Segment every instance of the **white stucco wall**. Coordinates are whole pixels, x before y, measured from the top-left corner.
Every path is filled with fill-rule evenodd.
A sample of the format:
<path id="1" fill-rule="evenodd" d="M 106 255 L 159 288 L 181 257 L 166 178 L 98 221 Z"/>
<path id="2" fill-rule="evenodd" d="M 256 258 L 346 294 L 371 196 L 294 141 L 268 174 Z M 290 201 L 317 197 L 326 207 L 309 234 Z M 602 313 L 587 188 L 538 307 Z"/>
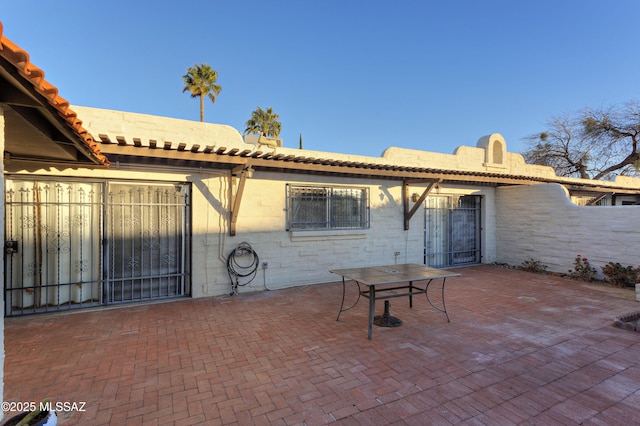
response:
<path id="1" fill-rule="evenodd" d="M 208 123 L 136 113 L 76 106 L 72 106 L 74 110 L 82 121 L 82 125 L 91 132 L 95 140 L 99 141 L 99 135 L 105 135 L 115 142 L 118 136 L 140 137 L 142 146 L 148 146 L 149 140 L 155 140 L 161 144 L 168 140 L 175 144 L 184 143 L 190 146 L 195 142 L 202 146 L 209 145 L 216 147 L 224 146 L 229 147 L 244 145 L 241 135 L 237 130 L 228 125 Z M 129 143 L 133 142 L 130 138 Z"/>
<path id="2" fill-rule="evenodd" d="M 423 262 L 424 238 L 424 211 L 420 210 L 412 217 L 409 232 L 403 229 L 402 185 L 400 181 L 330 178 L 263 172 L 257 172 L 247 181 L 237 222 L 237 236 L 228 236 L 229 178 L 224 172 L 203 174 L 195 170 L 182 176 L 164 176 L 160 171 L 147 175 L 154 179 L 185 180 L 193 183 L 193 293 L 195 297 L 228 293 L 230 285 L 225 263 L 227 254 L 241 242 L 249 242 L 259 255 L 261 263 L 268 262 L 268 268 L 259 270 L 256 279 L 241 291 L 259 290 L 325 282 L 337 279 L 328 269 L 361 265 Z M 286 232 L 285 189 L 287 183 L 368 186 L 371 198 L 371 226 L 368 230 L 331 232 Z M 244 144 L 239 132 L 228 126 L 116 111 L 74 106 L 84 125 L 97 140 L 102 133 L 113 141 L 122 136 L 131 144 L 133 138 L 139 138 L 143 146 L 152 138 L 160 145 L 166 141 L 187 143 L 187 148 L 193 144 L 242 149 L 257 149 L 255 145 Z M 485 149 L 481 147 L 461 147 L 453 154 L 440 154 L 390 147 L 380 158 L 278 147 L 276 153 L 367 163 L 486 171 Z M 471 194 L 483 196 L 482 209 L 482 262 L 492 262 L 495 258 L 495 205 L 493 188 L 458 185 L 440 186 L 439 193 L 451 195 Z M 505 154 L 505 163 L 498 171 L 509 171 L 506 162 L 523 163 L 521 156 L 510 157 Z M 506 143 L 499 134 L 493 134 L 478 142 L 500 140 L 506 152 Z M 421 192 L 425 186 L 411 185 L 411 192 Z M 114 175 L 130 177 L 122 172 Z"/>
<path id="3" fill-rule="evenodd" d="M 285 146 L 274 148 L 278 154 L 291 155 L 375 164 L 411 166 L 444 170 L 483 172 L 530 177 L 558 178 L 551 167 L 527 164 L 521 154 L 508 152 L 507 142 L 498 132 L 478 138 L 474 146 L 460 146 L 451 154 L 437 153 L 398 147 L 387 148 L 379 157 L 365 156 L 322 151 L 302 150 Z M 206 146 L 212 146 L 214 150 L 223 147 L 230 149 L 267 151 L 268 147 L 245 143 L 240 132 L 229 125 L 199 122 L 144 114 L 77 106 L 72 106 L 84 126 L 96 140 L 100 140 L 100 135 L 107 135 L 113 143 L 122 136 L 131 145 L 134 138 L 139 139 L 142 146 L 149 146 L 149 140 L 155 140 L 161 147 L 166 142 L 171 142 L 174 149 L 183 142 L 188 150 L 195 144 L 199 144 L 201 150 Z M 623 177 L 614 182 L 604 181 L 592 181 L 603 187 L 619 185 L 635 187 L 640 187 L 640 179 Z M 590 181 L 576 178 L 561 178 L 569 184 L 583 184 Z"/>
<path id="4" fill-rule="evenodd" d="M 404 148 L 390 147 L 384 151 L 382 157 L 396 164 L 411 166 L 451 170 L 499 173 L 524 176 L 549 177 L 555 177 L 555 172 L 551 167 L 526 164 L 521 154 L 507 152 L 507 143 L 500 134 L 495 133 L 479 138 L 475 146 L 461 146 L 456 149 L 453 154 L 436 153 Z M 493 158 L 493 148 L 496 143 L 500 144 L 501 158 Z"/>
<path id="5" fill-rule="evenodd" d="M 400 181 L 357 179 L 263 172 L 258 171 L 246 182 L 237 222 L 237 235 L 229 236 L 229 171 L 154 168 L 134 165 L 115 165 L 111 168 L 91 170 L 50 168 L 17 174 L 39 174 L 51 179 L 61 178 L 104 179 L 150 181 L 188 182 L 192 183 L 192 263 L 192 297 L 201 297 L 228 294 L 232 291 L 225 261 L 229 253 L 242 242 L 249 242 L 260 258 L 260 265 L 267 261 L 268 269 L 260 268 L 255 279 L 247 286 L 240 288 L 240 292 L 256 291 L 336 281 L 340 278 L 328 272 L 332 268 L 401 263 L 423 263 L 424 237 L 424 210 L 420 209 L 411 219 L 409 231 L 404 230 L 402 195 L 402 185 Z M 368 188 L 370 196 L 370 228 L 365 230 L 291 232 L 286 230 L 286 186 L 288 184 L 318 184 Z M 489 263 L 495 260 L 495 214 L 494 187 L 454 186 L 442 185 L 436 192 L 442 195 L 482 195 L 482 262 Z M 410 192 L 423 192 L 425 185 L 411 185 Z"/>
<path id="6" fill-rule="evenodd" d="M 237 234 L 233 237 L 228 235 L 227 212 L 218 208 L 227 203 L 226 194 L 227 178 L 210 179 L 207 183 L 194 183 L 193 206 L 194 211 L 193 260 L 194 265 L 204 265 L 204 268 L 193 267 L 193 297 L 230 293 L 231 286 L 226 267 L 226 257 L 240 242 L 248 242 L 260 257 L 260 265 L 267 261 L 268 269 L 260 268 L 256 277 L 249 285 L 240 288 L 240 292 L 270 289 L 335 281 L 338 277 L 328 272 L 331 268 L 342 268 L 357 265 L 390 264 L 412 262 L 423 263 L 423 216 L 416 214 L 411 222 L 409 231 L 403 230 L 403 211 L 401 201 L 401 183 L 386 181 L 370 182 L 354 179 L 321 179 L 310 176 L 303 180 L 297 175 L 286 175 L 278 173 L 257 172 L 246 182 L 237 223 Z M 313 184 L 342 185 L 370 188 L 371 229 L 340 231 L 286 231 L 286 183 L 295 184 Z M 210 195 L 208 200 L 202 190 L 205 185 Z M 212 206 L 211 199 L 216 200 Z"/>
<path id="7" fill-rule="evenodd" d="M 497 262 L 518 266 L 525 260 L 532 259 L 537 260 L 548 266 L 548 271 L 567 272 L 573 268 L 573 263 L 578 253 L 589 259 L 590 263 L 597 268 L 601 277 L 600 266 L 606 265 L 609 261 L 618 262 L 625 266 L 629 265 L 640 266 L 640 206 L 586 207 L 577 206 L 570 201 L 566 190 L 558 184 L 503 187 L 496 189 L 497 214 L 496 218 Z"/>
<path id="8" fill-rule="evenodd" d="M 237 221 L 237 235 L 229 236 L 229 171 L 131 164 L 115 164 L 109 170 L 45 169 L 29 172 L 50 177 L 60 176 L 108 179 L 154 180 L 192 183 L 192 293 L 194 297 L 227 294 L 232 290 L 226 264 L 227 255 L 241 242 L 249 242 L 260 257 L 260 264 L 268 263 L 268 268 L 259 270 L 253 282 L 240 291 L 254 291 L 338 280 L 328 269 L 364 265 L 423 262 L 424 236 L 424 211 L 417 212 L 411 220 L 409 232 L 403 226 L 402 186 L 400 181 L 327 177 L 257 171 L 247 180 Z M 621 248 L 636 244 L 622 217 L 639 209 L 610 211 L 606 208 L 579 208 L 571 203 L 560 185 L 543 185 L 493 188 L 481 184 L 440 185 L 434 192 L 444 195 L 482 195 L 481 232 L 482 263 L 502 262 L 517 265 L 530 258 L 542 261 L 553 270 L 564 271 L 570 268 L 577 252 L 606 264 L 609 260 L 634 263 L 635 259 L 626 249 L 627 257 L 610 257 Z M 386 150 L 380 158 L 277 147 L 277 153 L 347 161 L 524 176 L 553 177 L 553 170 L 547 167 L 527 165 L 520 154 L 509 153 L 502 135 L 492 134 L 479 139 L 475 147 L 461 146 L 451 155 L 392 147 Z M 122 136 L 130 145 L 135 137 L 144 145 L 152 138 L 161 147 L 166 141 L 191 145 L 247 149 L 256 149 L 255 145 L 245 144 L 239 132 L 229 126 L 83 107 L 74 107 L 86 128 L 96 140 L 105 134 L 113 141 Z M 364 186 L 369 188 L 371 199 L 371 228 L 366 230 L 329 232 L 286 232 L 286 183 Z M 585 250 L 614 232 L 619 232 L 624 243 L 618 246 L 613 242 L 604 250 L 591 254 Z M 602 186 L 618 184 L 640 189 L 639 179 L 621 179 L 615 182 L 597 182 Z M 422 192 L 425 186 L 411 185 L 410 192 Z M 568 183 L 586 183 L 578 179 L 567 179 Z"/>
<path id="9" fill-rule="evenodd" d="M 226 267 L 226 257 L 240 242 L 248 242 L 260 257 L 260 265 L 267 261 L 268 269 L 259 268 L 256 278 L 247 286 L 240 288 L 240 292 L 265 290 L 335 281 L 340 278 L 327 271 L 334 268 L 401 263 L 423 263 L 424 237 L 424 210 L 419 210 L 411 220 L 409 231 L 404 230 L 402 198 L 402 186 L 400 182 L 318 177 L 282 174 L 278 173 L 258 172 L 246 182 L 237 224 L 237 234 L 233 237 L 228 235 L 227 213 L 220 207 L 227 204 L 225 188 L 229 184 L 226 177 L 212 178 L 204 182 L 194 182 L 193 207 L 194 211 L 193 260 L 193 297 L 227 294 L 232 290 Z M 286 183 L 293 184 L 318 184 L 368 187 L 370 192 L 371 226 L 365 230 L 333 231 L 286 231 Z M 495 211 L 494 188 L 486 187 L 444 186 L 437 191 L 444 195 L 479 195 L 483 197 L 482 222 L 482 235 L 483 263 L 495 262 Z M 412 185 L 412 190 L 419 191 L 421 187 Z"/>

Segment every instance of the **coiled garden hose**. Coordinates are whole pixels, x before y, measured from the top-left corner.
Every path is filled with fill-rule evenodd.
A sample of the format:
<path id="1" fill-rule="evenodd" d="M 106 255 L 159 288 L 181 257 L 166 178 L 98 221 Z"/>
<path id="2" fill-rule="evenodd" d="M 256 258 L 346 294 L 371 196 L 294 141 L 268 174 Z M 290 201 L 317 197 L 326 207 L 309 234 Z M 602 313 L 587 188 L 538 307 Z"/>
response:
<path id="1" fill-rule="evenodd" d="M 242 242 L 231 252 L 227 258 L 227 268 L 231 283 L 232 289 L 231 296 L 238 294 L 238 287 L 247 285 L 255 278 L 259 265 L 259 256 L 252 248 L 250 244 L 246 242 Z"/>

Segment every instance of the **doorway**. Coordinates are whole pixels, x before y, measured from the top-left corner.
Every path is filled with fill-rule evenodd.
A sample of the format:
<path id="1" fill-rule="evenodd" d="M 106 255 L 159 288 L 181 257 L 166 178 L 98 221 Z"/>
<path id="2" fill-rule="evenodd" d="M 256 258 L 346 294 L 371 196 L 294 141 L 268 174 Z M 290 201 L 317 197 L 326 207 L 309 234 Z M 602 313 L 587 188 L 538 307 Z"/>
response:
<path id="1" fill-rule="evenodd" d="M 447 267 L 479 263 L 481 258 L 481 196 L 467 195 L 437 195 L 427 197 L 425 211 L 425 254 L 424 258 L 426 266 L 439 267 Z"/>
<path id="2" fill-rule="evenodd" d="M 50 312 L 103 305 L 188 295 L 189 186 L 185 184 L 88 181 L 60 181 L 7 179 L 5 195 L 5 316 Z"/>

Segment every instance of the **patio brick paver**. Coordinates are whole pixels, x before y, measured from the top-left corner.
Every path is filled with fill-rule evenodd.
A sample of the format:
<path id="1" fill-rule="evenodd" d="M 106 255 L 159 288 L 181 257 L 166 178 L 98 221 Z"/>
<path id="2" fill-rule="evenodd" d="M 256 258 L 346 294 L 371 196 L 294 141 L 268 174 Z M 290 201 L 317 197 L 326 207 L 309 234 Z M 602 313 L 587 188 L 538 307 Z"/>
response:
<path id="1" fill-rule="evenodd" d="M 400 328 L 375 328 L 371 342 L 366 337 L 367 300 L 342 315 L 339 322 L 335 321 L 341 294 L 340 282 L 228 297 L 192 299 L 81 312 L 5 319 L 5 401 L 37 401 L 50 396 L 54 402 L 86 402 L 86 411 L 59 412 L 59 424 L 126 425 L 259 424 L 269 425 L 450 424 L 561 424 L 640 424 L 640 334 L 611 326 L 615 317 L 640 309 L 630 290 L 608 291 L 558 277 L 533 274 L 489 264 L 458 269 L 462 276 L 447 281 L 447 302 L 451 323 L 420 298 L 410 310 L 406 299 L 393 299 L 390 312 L 404 321 Z"/>

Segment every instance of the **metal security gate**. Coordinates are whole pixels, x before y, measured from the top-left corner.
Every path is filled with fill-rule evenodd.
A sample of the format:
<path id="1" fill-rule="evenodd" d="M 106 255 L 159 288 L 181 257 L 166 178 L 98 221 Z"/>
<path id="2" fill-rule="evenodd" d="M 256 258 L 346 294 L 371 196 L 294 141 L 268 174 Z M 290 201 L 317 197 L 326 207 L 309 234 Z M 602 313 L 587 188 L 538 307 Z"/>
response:
<path id="1" fill-rule="evenodd" d="M 188 187 L 185 185 L 110 183 L 107 199 L 107 272 L 105 294 L 108 303 L 118 303 L 180 296 L 186 293 L 187 240 L 187 227 Z"/>
<path id="2" fill-rule="evenodd" d="M 481 210 L 481 196 L 464 195 L 466 196 L 429 196 L 426 201 L 425 230 L 425 264 L 434 267 L 446 267 L 480 262 L 481 250 L 480 244 L 481 238 L 480 214 Z"/>
<path id="3" fill-rule="evenodd" d="M 188 185 L 124 184 L 101 182 L 61 182 L 7 179 L 5 197 L 6 210 L 5 229 L 5 315 L 10 316 L 66 310 L 114 303 L 188 295 L 187 249 Z M 136 194 L 124 200 L 121 196 L 129 190 Z"/>

